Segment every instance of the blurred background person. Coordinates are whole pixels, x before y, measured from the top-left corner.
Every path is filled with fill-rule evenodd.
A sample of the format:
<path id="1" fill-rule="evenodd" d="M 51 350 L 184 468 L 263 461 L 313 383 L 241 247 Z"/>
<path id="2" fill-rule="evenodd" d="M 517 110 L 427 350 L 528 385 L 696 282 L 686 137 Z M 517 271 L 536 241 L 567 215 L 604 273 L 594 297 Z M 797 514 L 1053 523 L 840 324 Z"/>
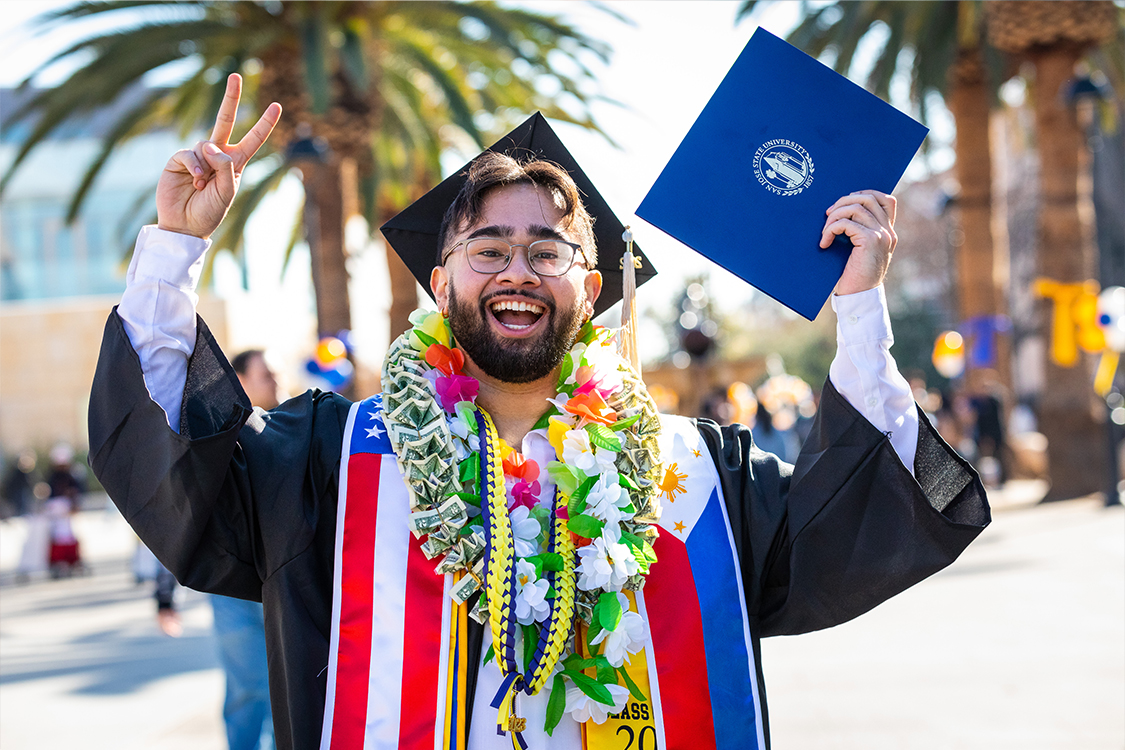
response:
<path id="1" fill-rule="evenodd" d="M 44 512 L 49 521 L 50 541 L 48 556 L 48 564 L 52 578 L 66 577 L 83 569 L 79 548 L 79 542 L 74 533 L 71 518 L 78 510 L 85 487 L 82 474 L 74 465 L 74 451 L 68 443 L 59 443 L 50 452 L 51 469 L 47 480 L 51 494 L 44 504 Z"/>
<path id="2" fill-rule="evenodd" d="M 3 483 L 4 516 L 10 515 L 21 516 L 30 513 L 33 509 L 36 498 L 34 492 L 35 486 L 40 480 L 36 468 L 37 461 L 35 451 L 28 449 L 21 451 L 16 460 L 12 461 L 5 475 Z"/>
<path id="3" fill-rule="evenodd" d="M 1004 426 L 1005 421 L 1003 406 L 1006 396 L 994 371 L 982 371 L 980 387 L 969 396 L 974 422 L 973 438 L 976 444 L 978 460 L 976 466 L 987 486 L 999 486 L 1009 478 L 1009 448 L 1006 442 Z"/>
<path id="4" fill-rule="evenodd" d="M 155 564 L 155 589 L 154 593 L 157 609 L 157 622 L 160 629 L 164 634 L 174 638 L 180 637 L 183 632 L 181 617 L 176 606 L 176 598 L 178 583 L 173 575 L 157 560 L 153 557 Z M 147 548 L 142 544 L 142 548 L 147 552 Z"/>
<path id="5" fill-rule="evenodd" d="M 772 354 L 767 361 L 767 367 L 771 375 L 757 390 L 758 410 L 752 432 L 755 442 L 764 450 L 774 453 L 790 464 L 795 462 L 804 438 L 808 433 L 816 408 L 811 387 L 800 377 L 786 373 L 780 355 Z"/>
<path id="6" fill-rule="evenodd" d="M 733 422 L 736 409 L 729 396 L 729 388 L 720 387 L 713 390 L 703 401 L 700 407 L 700 416 L 713 421 L 720 425 L 728 425 Z"/>
<path id="7" fill-rule="evenodd" d="M 240 353 L 233 358 L 231 363 L 252 406 L 261 408 L 268 411 L 278 406 L 280 402 L 278 381 L 273 371 L 267 362 L 263 350 L 251 349 Z"/>
<path id="8" fill-rule="evenodd" d="M 70 500 L 74 510 L 78 510 L 85 490 L 85 468 L 74 463 L 75 454 L 73 448 L 67 443 L 57 443 L 50 453 L 50 470 L 47 480 L 50 490 L 50 497 L 65 497 Z"/>
<path id="9" fill-rule="evenodd" d="M 262 603 L 212 595 L 210 599 L 213 611 L 214 629 L 226 681 L 223 715 L 230 750 L 273 750 L 274 744 L 272 715 L 270 710 L 263 610 Z M 230 361 L 247 396 L 254 407 L 269 410 L 278 406 L 280 399 L 277 379 L 262 350 L 252 349 L 239 353 Z"/>
<path id="10" fill-rule="evenodd" d="M 759 401 L 759 407 L 752 433 L 754 443 L 759 449 L 777 455 L 785 461 L 792 463 L 799 452 L 799 447 L 796 435 L 790 430 L 781 430 L 776 427 L 774 421 L 774 414 Z"/>

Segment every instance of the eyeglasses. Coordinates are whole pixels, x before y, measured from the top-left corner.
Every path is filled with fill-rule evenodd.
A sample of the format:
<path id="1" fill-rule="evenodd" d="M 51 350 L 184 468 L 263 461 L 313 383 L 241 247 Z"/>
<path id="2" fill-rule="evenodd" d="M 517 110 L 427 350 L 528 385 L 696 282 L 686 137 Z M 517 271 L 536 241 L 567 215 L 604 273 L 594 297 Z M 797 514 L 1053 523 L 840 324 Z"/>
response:
<path id="1" fill-rule="evenodd" d="M 503 271 L 510 265 L 516 247 L 524 247 L 527 251 L 528 262 L 532 271 L 539 276 L 561 276 L 568 272 L 582 251 L 581 245 L 561 240 L 540 240 L 527 245 L 509 243 L 503 239 L 492 237 L 476 237 L 456 243 L 442 258 L 443 265 L 451 254 L 463 246 L 466 252 L 466 257 L 471 269 L 482 274 L 495 274 Z"/>

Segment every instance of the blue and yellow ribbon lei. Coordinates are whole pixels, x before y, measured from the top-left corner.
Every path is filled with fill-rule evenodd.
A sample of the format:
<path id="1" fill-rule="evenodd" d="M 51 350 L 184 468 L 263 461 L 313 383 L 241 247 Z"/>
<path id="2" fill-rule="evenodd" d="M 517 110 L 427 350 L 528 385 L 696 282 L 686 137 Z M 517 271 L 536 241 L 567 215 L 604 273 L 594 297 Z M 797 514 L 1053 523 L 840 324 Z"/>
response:
<path id="1" fill-rule="evenodd" d="M 564 570 L 549 573 L 549 582 L 555 591 L 548 618 L 539 631 L 539 638 L 526 670 L 521 670 L 516 653 L 516 633 L 519 626 L 515 616 L 516 582 L 514 574 L 515 554 L 497 433 L 490 416 L 478 408 L 476 415 L 481 441 L 479 486 L 485 533 L 485 589 L 495 657 L 502 676 L 501 686 L 491 704 L 497 711 L 497 735 L 511 733 L 513 748 L 526 750 L 527 745 L 522 735 L 527 721 L 518 716 L 517 696 L 521 691 L 530 696 L 538 693 L 550 678 L 570 638 L 575 618 L 576 569 L 575 548 L 564 519 L 556 515 L 550 527 L 548 550 L 562 556 Z"/>

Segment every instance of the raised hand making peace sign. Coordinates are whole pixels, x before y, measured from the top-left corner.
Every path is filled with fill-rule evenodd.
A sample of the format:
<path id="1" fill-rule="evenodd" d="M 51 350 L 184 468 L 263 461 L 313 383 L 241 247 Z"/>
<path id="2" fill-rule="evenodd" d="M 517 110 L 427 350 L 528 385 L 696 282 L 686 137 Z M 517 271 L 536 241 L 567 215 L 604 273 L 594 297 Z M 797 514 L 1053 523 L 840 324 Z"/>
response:
<path id="1" fill-rule="evenodd" d="M 220 224 L 232 204 L 245 166 L 267 139 L 280 117 L 282 109 L 278 103 L 271 103 L 250 131 L 236 144 L 229 144 L 234 125 L 242 88 L 242 79 L 237 73 L 228 77 L 225 95 L 219 109 L 210 140 L 197 143 L 194 148 L 178 151 L 170 158 L 158 182 L 156 197 L 159 228 L 207 239 Z"/>

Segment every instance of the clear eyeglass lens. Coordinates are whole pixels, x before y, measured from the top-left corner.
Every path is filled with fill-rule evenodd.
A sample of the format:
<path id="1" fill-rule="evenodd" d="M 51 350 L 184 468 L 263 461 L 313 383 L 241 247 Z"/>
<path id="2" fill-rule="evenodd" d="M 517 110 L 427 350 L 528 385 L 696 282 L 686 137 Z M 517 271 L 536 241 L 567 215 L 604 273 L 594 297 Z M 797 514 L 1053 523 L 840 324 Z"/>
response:
<path id="1" fill-rule="evenodd" d="M 536 274 L 550 276 L 563 274 L 571 267 L 575 252 L 574 248 L 564 242 L 552 240 L 542 240 L 532 243 L 527 249 L 530 267 Z M 502 240 L 495 238 L 477 238 L 467 241 L 465 247 L 470 267 L 480 273 L 498 273 L 506 268 L 514 251 L 513 246 Z"/>

